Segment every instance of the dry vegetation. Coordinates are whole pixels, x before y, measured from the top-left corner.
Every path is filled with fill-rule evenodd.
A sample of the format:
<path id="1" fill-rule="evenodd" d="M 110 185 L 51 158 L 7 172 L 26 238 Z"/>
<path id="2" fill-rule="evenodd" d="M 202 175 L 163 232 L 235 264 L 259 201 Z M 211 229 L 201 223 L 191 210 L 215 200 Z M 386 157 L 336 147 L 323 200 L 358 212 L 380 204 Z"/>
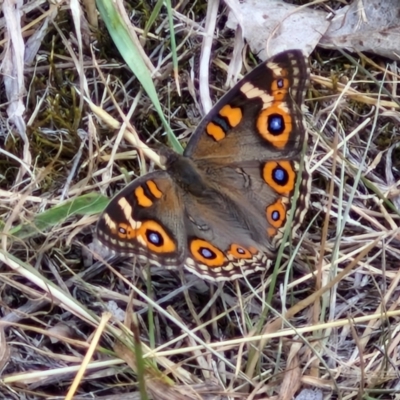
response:
<path id="1" fill-rule="evenodd" d="M 294 261 L 284 257 L 279 269 L 223 285 L 210 284 L 192 276 L 158 269 L 150 271 L 127 260 L 114 260 L 111 267 L 93 259 L 90 249 L 96 218 L 105 204 L 105 194 L 110 197 L 149 165 L 122 136 L 120 129 L 110 127 L 112 120 L 123 122 L 121 112 L 129 117 L 143 143 L 165 142 L 164 128 L 147 95 L 137 96 L 141 87 L 114 46 L 101 19 L 97 29 L 89 29 L 88 19 L 96 20 L 88 1 L 82 3 L 85 16 L 78 31 L 67 2 L 58 9 L 44 1 L 31 2 L 20 22 L 26 46 L 40 27 L 40 17 L 51 11 L 54 18 L 45 31 L 35 58 L 24 69 L 23 119 L 8 120 L 9 104 L 2 75 L 0 81 L 0 230 L 4 232 L 0 257 L 0 372 L 0 399 L 63 399 L 76 382 L 75 399 L 145 399 L 142 386 L 145 382 L 149 399 L 289 399 L 304 388 L 319 389 L 324 398 L 398 398 L 400 389 L 399 344 L 400 175 L 398 65 L 372 55 L 359 55 L 352 61 L 339 52 L 315 50 L 310 59 L 312 78 L 307 98 L 307 123 L 311 137 L 308 155 L 313 178 L 310 210 L 293 248 Z M 154 82 L 163 111 L 183 146 L 201 117 L 196 97 L 207 2 L 181 1 L 174 16 L 181 96 L 179 96 L 172 68 L 170 31 L 164 6 L 145 40 L 142 33 L 154 6 L 153 2 L 130 1 L 128 12 L 150 60 L 159 70 Z M 210 81 L 214 102 L 225 91 L 224 82 L 233 47 L 234 34 L 223 27 L 227 11 L 221 3 L 218 12 L 217 33 L 213 42 Z M 79 71 L 83 69 L 92 102 L 108 114 L 108 118 L 87 104 Z M 0 12 L 0 46 L 4 57 L 8 39 L 4 17 Z M 255 57 L 246 50 L 246 65 L 254 66 Z M 26 138 L 22 137 L 19 122 L 26 122 Z"/>

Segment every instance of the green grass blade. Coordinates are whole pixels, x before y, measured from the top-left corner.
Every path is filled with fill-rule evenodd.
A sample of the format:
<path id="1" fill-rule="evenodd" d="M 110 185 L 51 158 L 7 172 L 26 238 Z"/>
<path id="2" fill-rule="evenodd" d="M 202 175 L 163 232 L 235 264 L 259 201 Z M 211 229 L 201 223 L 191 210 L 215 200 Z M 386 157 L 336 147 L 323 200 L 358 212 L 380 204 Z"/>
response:
<path id="1" fill-rule="evenodd" d="M 170 0 L 166 0 L 166 4 L 168 17 L 170 31 L 171 47 L 173 63 L 174 72 L 174 76 L 177 86 L 179 93 L 180 93 L 178 77 L 178 67 L 177 48 L 176 44 L 174 27 L 173 20 L 173 16 L 171 2 Z"/>
<path id="2" fill-rule="evenodd" d="M 150 72 L 144 61 L 137 45 L 132 37 L 132 33 L 119 13 L 114 2 L 107 0 L 97 0 L 97 6 L 102 18 L 106 25 L 112 39 L 127 64 L 138 79 L 151 100 L 167 132 L 167 136 L 170 144 L 174 150 L 181 153 L 182 149 L 181 145 L 174 135 L 163 113 L 157 94 Z"/>
<path id="3" fill-rule="evenodd" d="M 160 11 L 163 4 L 163 0 L 158 0 L 146 24 L 143 35 L 146 39 L 148 33 L 155 21 L 158 16 Z"/>
<path id="4" fill-rule="evenodd" d="M 64 222 L 69 217 L 77 215 L 90 215 L 99 213 L 103 210 L 110 200 L 104 196 L 94 193 L 90 193 L 78 197 L 72 200 L 69 200 L 46 211 L 34 217 L 33 221 L 25 224 L 19 225 L 10 230 L 9 234 L 20 239 L 26 239 L 43 232 L 55 226 Z"/>

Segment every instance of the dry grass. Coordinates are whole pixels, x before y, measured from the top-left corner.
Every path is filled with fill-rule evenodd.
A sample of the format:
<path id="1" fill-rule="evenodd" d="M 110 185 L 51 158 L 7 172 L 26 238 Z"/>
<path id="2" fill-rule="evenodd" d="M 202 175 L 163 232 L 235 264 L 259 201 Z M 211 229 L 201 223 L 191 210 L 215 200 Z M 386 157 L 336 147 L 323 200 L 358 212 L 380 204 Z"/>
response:
<path id="1" fill-rule="evenodd" d="M 0 13 L 0 43 L 4 63 L 15 73 L 21 65 L 22 48 L 33 51 L 32 39 L 39 31 L 41 18 L 51 16 L 45 35 L 38 39 L 39 51 L 17 79 L 11 80 L 13 99 L 6 97 L 4 73 L 0 79 L 0 227 L 3 233 L 0 255 L 1 308 L 0 321 L 0 399 L 58 399 L 73 394 L 75 399 L 145 399 L 144 383 L 150 399 L 290 399 L 303 388 L 317 388 L 327 398 L 397 398 L 400 389 L 399 356 L 400 163 L 398 66 L 362 55 L 352 62 L 339 53 L 316 50 L 310 60 L 313 77 L 306 104 L 308 108 L 307 122 L 312 140 L 308 153 L 313 176 L 312 201 L 294 262 L 285 262 L 280 270 L 217 286 L 178 272 L 132 268 L 132 262 L 119 260 L 109 265 L 93 261 L 90 249 L 95 221 L 106 200 L 102 194 L 111 195 L 124 186 L 126 177 L 145 169 L 144 157 L 126 144 L 130 137 L 118 129 L 126 114 L 143 142 L 165 141 L 160 120 L 146 95 L 137 96 L 140 86 L 117 53 L 100 20 L 98 30 L 90 30 L 86 20 L 96 23 L 91 1 L 84 2 L 86 17 L 76 35 L 76 22 L 66 2 L 58 9 L 44 1 L 31 2 L 22 21 L 24 43 L 16 43 L 14 58 L 7 59 L 5 19 Z M 159 66 L 155 84 L 159 99 L 177 137 L 184 143 L 200 118 L 196 97 L 199 64 L 208 62 L 200 56 L 207 2 L 183 2 L 174 16 L 181 97 L 172 73 L 170 37 L 165 8 L 157 18 L 143 46 L 153 65 Z M 213 42 L 210 81 L 214 101 L 220 97 L 233 46 L 233 33 L 223 28 L 226 9 L 218 9 L 218 35 Z M 135 1 L 131 5 L 139 35 L 152 10 Z M 84 98 L 85 92 L 97 108 L 91 107 Z M 67 206 L 53 208 L 67 199 Z M 15 29 L 11 40 L 19 39 Z"/>

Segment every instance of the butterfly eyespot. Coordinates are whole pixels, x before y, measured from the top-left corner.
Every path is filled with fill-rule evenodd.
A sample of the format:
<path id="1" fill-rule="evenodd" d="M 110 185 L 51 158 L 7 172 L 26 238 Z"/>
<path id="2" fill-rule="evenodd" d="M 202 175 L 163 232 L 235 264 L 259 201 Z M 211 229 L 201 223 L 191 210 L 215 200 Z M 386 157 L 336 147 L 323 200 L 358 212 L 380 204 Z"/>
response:
<path id="1" fill-rule="evenodd" d="M 137 231 L 137 235 L 142 244 L 148 247 L 149 250 L 159 253 L 168 253 L 172 252 L 176 250 L 176 245 L 174 241 L 171 237 L 162 226 L 158 223 L 151 220 L 143 222 L 141 226 Z"/>
<path id="2" fill-rule="evenodd" d="M 217 257 L 215 253 L 209 249 L 207 248 L 201 247 L 199 250 L 199 252 L 203 257 L 209 259 L 207 260 L 212 260 L 216 258 Z"/>
<path id="3" fill-rule="evenodd" d="M 272 212 L 271 217 L 273 221 L 278 221 L 280 218 L 280 214 L 279 212 L 275 210 L 275 211 Z"/>
<path id="4" fill-rule="evenodd" d="M 147 230 L 146 233 L 147 240 L 154 245 L 159 247 L 163 246 L 164 242 L 162 235 L 158 232 L 151 230 Z"/>
<path id="5" fill-rule="evenodd" d="M 220 267 L 224 263 L 225 259 L 223 252 L 208 242 L 204 240 L 200 239 L 192 239 L 189 245 L 190 249 L 192 255 L 195 260 L 204 264 L 210 267 Z"/>
<path id="6" fill-rule="evenodd" d="M 289 80 L 284 78 L 277 78 L 277 79 L 273 81 L 271 88 L 273 95 L 275 103 L 275 107 L 280 105 L 278 104 L 283 104 L 286 94 L 287 96 L 289 85 Z"/>
<path id="7" fill-rule="evenodd" d="M 136 236 L 135 232 L 137 232 L 128 224 L 124 223 L 120 223 L 118 226 L 117 230 L 119 238 L 122 239 L 130 239 L 135 237 Z"/>
<path id="8" fill-rule="evenodd" d="M 280 135 L 285 129 L 285 124 L 283 119 L 281 115 L 277 114 L 273 114 L 268 116 L 268 121 L 267 123 L 269 132 L 273 135 Z"/>
<path id="9" fill-rule="evenodd" d="M 263 110 L 259 115 L 257 119 L 256 126 L 258 132 L 262 138 L 277 148 L 280 149 L 284 148 L 289 140 L 292 129 L 292 118 L 285 102 L 279 100 L 278 102 L 277 98 L 283 96 L 276 92 L 275 91 L 274 96 L 275 101 L 273 105 Z"/>
<path id="10" fill-rule="evenodd" d="M 266 183 L 278 193 L 280 194 L 289 195 L 293 190 L 295 185 L 296 179 L 296 174 L 294 169 L 292 165 L 289 161 L 281 161 L 279 162 L 273 161 L 269 162 L 266 162 L 262 170 L 262 177 Z"/>
<path id="11" fill-rule="evenodd" d="M 244 259 L 252 258 L 253 256 L 250 250 L 235 244 L 232 244 L 228 252 L 230 254 L 237 258 Z"/>
<path id="12" fill-rule="evenodd" d="M 279 164 L 274 169 L 272 174 L 273 178 L 278 184 L 283 185 L 287 184 L 288 180 L 288 175 L 287 171 L 280 167 Z"/>
<path id="13" fill-rule="evenodd" d="M 282 200 L 281 198 L 274 203 L 270 205 L 266 208 L 266 216 L 268 221 L 271 226 L 275 228 L 279 228 L 282 227 L 286 219 L 286 209 L 285 205 Z"/>

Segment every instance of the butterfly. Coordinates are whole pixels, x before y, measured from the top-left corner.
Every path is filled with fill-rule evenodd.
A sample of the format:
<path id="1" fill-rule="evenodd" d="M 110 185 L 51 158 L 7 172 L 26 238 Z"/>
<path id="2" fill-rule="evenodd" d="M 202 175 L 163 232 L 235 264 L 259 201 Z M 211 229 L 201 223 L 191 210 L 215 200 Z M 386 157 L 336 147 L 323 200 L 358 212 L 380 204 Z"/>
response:
<path id="1" fill-rule="evenodd" d="M 290 50 L 279 54 L 260 64 L 224 95 L 200 123 L 190 139 L 182 155 L 168 149 L 162 151 L 166 169 L 149 173 L 134 180 L 112 199 L 98 220 L 96 234 L 99 241 L 116 254 L 137 256 L 139 260 L 170 269 L 183 267 L 203 278 L 214 281 L 232 280 L 259 271 L 266 270 L 274 259 L 289 219 L 297 179 L 300 180 L 298 197 L 292 221 L 292 232 L 299 226 L 307 210 L 311 179 L 305 167 L 299 171 L 303 145 L 307 139 L 301 110 L 309 80 L 308 60 L 300 50 Z"/>

